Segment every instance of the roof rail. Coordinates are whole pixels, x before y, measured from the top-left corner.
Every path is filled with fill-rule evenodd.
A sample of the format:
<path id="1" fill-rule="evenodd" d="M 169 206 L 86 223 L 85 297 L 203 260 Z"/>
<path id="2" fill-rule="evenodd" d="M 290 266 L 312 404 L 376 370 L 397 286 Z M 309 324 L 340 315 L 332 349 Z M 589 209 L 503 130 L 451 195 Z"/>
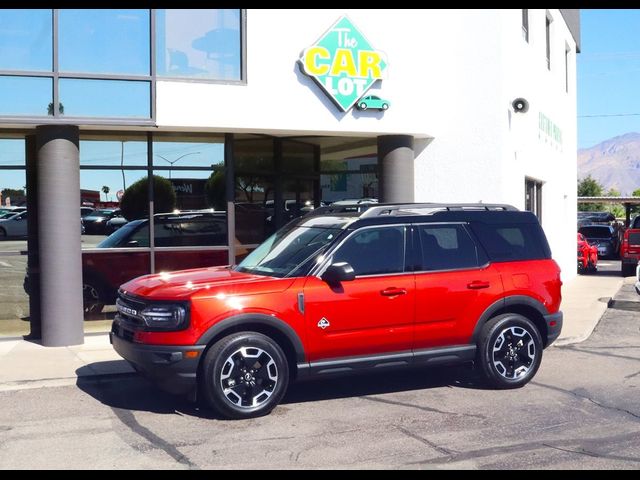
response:
<path id="1" fill-rule="evenodd" d="M 316 215 L 338 213 L 358 213 L 363 212 L 369 208 L 374 205 L 379 205 L 376 203 L 354 203 L 350 204 L 330 205 L 316 208 L 310 211 L 307 215 Z"/>
<path id="2" fill-rule="evenodd" d="M 395 216 L 408 215 L 430 215 L 442 211 L 520 211 L 512 205 L 504 204 L 466 203 L 454 204 L 424 203 L 410 203 L 408 204 L 370 204 L 366 210 L 360 216 L 360 218 L 367 218 L 385 215 Z"/>

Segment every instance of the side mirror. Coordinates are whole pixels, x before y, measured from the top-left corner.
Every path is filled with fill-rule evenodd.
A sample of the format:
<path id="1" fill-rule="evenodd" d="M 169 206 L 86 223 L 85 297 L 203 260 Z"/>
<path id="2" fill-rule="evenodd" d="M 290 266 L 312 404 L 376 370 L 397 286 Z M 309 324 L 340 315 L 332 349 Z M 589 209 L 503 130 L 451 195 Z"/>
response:
<path id="1" fill-rule="evenodd" d="M 323 281 L 324 281 L 331 285 L 336 285 L 344 281 L 350 281 L 355 280 L 356 276 L 354 271 L 352 267 L 349 263 L 345 262 L 339 262 L 331 265 L 327 268 L 321 277 Z"/>

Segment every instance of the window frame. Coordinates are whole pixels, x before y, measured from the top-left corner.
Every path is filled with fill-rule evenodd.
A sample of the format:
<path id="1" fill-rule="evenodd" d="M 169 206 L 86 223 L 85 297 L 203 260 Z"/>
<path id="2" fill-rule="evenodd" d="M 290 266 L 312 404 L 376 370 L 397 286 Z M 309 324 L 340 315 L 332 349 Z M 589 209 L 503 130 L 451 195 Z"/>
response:
<path id="1" fill-rule="evenodd" d="M 529 40 L 529 9 L 521 9 L 522 11 L 522 16 L 521 23 L 523 39 L 528 43 L 530 43 Z"/>
<path id="2" fill-rule="evenodd" d="M 157 126 L 156 97 L 157 90 L 156 86 L 158 81 L 236 85 L 247 85 L 247 52 L 246 21 L 247 13 L 246 9 L 240 9 L 240 80 L 223 80 L 166 76 L 158 77 L 156 73 L 156 9 L 149 9 L 150 75 L 114 74 L 72 72 L 61 72 L 59 68 L 59 9 L 52 9 L 52 53 L 53 63 L 51 71 L 14 70 L 0 69 L 0 76 L 15 77 L 41 77 L 53 79 L 52 91 L 53 115 L 20 115 L 0 114 L 0 122 L 32 125 L 63 124 L 74 123 L 83 125 L 126 126 Z M 59 79 L 96 80 L 136 81 L 148 82 L 150 86 L 149 107 L 150 117 L 139 118 L 135 117 L 119 117 L 81 116 L 61 115 L 59 109 L 60 102 L 59 87 Z"/>

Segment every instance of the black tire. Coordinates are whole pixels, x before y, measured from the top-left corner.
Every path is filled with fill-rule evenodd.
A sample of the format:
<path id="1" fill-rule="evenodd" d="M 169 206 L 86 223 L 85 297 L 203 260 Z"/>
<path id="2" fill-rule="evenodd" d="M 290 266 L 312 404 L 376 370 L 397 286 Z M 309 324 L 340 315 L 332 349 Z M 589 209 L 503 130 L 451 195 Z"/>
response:
<path id="1" fill-rule="evenodd" d="M 534 377 L 541 363 L 543 348 L 541 336 L 537 328 L 530 319 L 518 314 L 510 313 L 494 317 L 483 326 L 478 344 L 478 356 L 477 360 L 480 365 L 483 376 L 487 383 L 494 388 L 507 389 L 522 387 Z"/>
<path id="2" fill-rule="evenodd" d="M 103 291 L 99 284 L 92 279 L 85 281 L 83 279 L 83 302 L 84 316 L 87 318 L 95 317 L 101 313 L 105 305 Z"/>
<path id="3" fill-rule="evenodd" d="M 631 276 L 635 275 L 636 265 L 637 264 L 627 263 L 622 263 L 621 270 L 621 275 L 624 277 Z"/>
<path id="4" fill-rule="evenodd" d="M 2 228 L 0 228 L 0 240 L 5 240 L 7 238 L 7 234 L 5 230 Z"/>
<path id="5" fill-rule="evenodd" d="M 366 103 L 364 102 L 363 102 L 359 104 L 361 110 L 367 110 L 367 108 L 368 108 Z"/>
<path id="6" fill-rule="evenodd" d="M 382 110 L 387 110 L 389 107 L 390 106 L 386 103 L 383 103 L 382 106 Z"/>
<path id="7" fill-rule="evenodd" d="M 229 419 L 244 419 L 266 415 L 278 405 L 286 392 L 289 381 L 289 366 L 285 355 L 281 348 L 273 339 L 260 333 L 247 331 L 233 334 L 223 338 L 211 346 L 204 358 L 201 371 L 200 386 L 206 403 L 222 416 Z"/>

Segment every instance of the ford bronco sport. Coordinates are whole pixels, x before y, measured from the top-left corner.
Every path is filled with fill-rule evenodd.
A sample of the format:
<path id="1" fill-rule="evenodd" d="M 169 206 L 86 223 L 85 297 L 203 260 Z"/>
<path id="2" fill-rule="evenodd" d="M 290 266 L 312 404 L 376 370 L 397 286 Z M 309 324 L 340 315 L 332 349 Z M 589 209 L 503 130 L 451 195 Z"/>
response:
<path id="1" fill-rule="evenodd" d="M 110 337 L 116 351 L 142 373 L 170 392 L 200 397 L 226 418 L 246 418 L 267 414 L 279 403 L 292 379 L 406 366 L 426 366 L 476 361 L 486 382 L 494 388 L 518 388 L 530 381 L 540 366 L 543 350 L 559 336 L 562 326 L 560 269 L 552 257 L 545 235 L 535 215 L 507 205 L 466 204 L 458 205 L 427 204 L 326 206 L 294 220 L 275 233 L 235 267 L 212 267 L 141 276 L 122 285 Z"/>

